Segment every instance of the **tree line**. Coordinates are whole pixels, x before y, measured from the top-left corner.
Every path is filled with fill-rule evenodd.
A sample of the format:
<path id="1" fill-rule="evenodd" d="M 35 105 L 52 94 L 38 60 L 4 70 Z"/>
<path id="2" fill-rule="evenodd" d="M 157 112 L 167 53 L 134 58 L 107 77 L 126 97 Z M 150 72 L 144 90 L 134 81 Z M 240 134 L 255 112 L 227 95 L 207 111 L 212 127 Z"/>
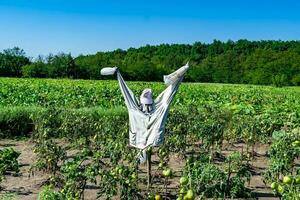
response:
<path id="1" fill-rule="evenodd" d="M 215 39 L 211 44 L 196 42 L 192 45 L 188 44 L 172 44 L 148 45 L 138 48 L 130 48 L 126 50 L 118 49 L 114 51 L 104 52 L 99 52 L 93 55 L 81 55 L 74 57 L 70 54 L 64 53 L 60 53 L 56 55 L 40 56 L 35 59 L 29 59 L 23 50 L 17 47 L 10 49 L 3 50 L 0 54 L 0 76 L 13 77 L 61 78 L 88 79 L 108 79 L 100 75 L 101 68 L 108 66 L 118 66 L 126 80 L 153 81 L 161 81 L 163 75 L 168 74 L 182 65 L 189 61 L 191 66 L 186 77 L 185 81 L 196 82 L 235 83 L 248 84 L 258 84 L 282 86 L 289 85 L 300 85 L 300 41 L 276 41 L 272 40 L 264 41 L 253 41 L 243 40 L 222 42 Z"/>

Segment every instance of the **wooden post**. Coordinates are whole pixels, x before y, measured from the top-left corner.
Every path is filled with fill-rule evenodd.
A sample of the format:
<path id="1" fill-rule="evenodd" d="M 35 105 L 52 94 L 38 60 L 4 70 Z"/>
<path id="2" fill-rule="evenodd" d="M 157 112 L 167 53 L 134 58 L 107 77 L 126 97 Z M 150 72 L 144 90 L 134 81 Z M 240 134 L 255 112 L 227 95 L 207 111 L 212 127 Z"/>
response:
<path id="1" fill-rule="evenodd" d="M 151 186 L 151 161 L 152 149 L 151 147 L 146 151 L 147 161 L 147 189 L 149 190 Z"/>
<path id="2" fill-rule="evenodd" d="M 167 200 L 167 183 L 168 177 L 163 178 L 166 180 L 164 180 L 165 194 L 165 200 Z"/>

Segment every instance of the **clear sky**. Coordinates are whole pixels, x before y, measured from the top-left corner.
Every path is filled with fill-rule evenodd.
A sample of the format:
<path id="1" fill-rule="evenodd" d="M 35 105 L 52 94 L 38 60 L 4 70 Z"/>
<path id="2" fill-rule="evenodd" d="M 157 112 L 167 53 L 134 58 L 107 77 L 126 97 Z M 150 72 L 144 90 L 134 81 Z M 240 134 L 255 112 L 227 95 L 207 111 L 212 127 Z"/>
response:
<path id="1" fill-rule="evenodd" d="M 113 50 L 118 48 L 125 49 L 132 47 L 137 47 L 148 44 L 175 43 L 192 43 L 199 41 L 208 43 L 215 39 L 225 41 L 229 39 L 236 40 L 240 39 L 259 40 L 279 39 L 284 40 L 300 40 L 300 0 L 197 0 L 125 0 L 121 1 L 105 0 L 0 0 L 0 51 L 17 46 L 24 49 L 28 56 L 34 57 L 50 53 L 66 52 L 76 56 L 80 54 L 91 54 L 101 51 Z"/>

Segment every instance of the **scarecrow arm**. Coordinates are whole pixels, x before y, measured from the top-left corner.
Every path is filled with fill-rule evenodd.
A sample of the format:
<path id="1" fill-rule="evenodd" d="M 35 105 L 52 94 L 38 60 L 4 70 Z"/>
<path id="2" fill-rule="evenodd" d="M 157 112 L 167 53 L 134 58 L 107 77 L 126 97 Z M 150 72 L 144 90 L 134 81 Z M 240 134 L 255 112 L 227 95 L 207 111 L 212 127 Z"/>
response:
<path id="1" fill-rule="evenodd" d="M 166 101 L 167 105 L 171 102 L 177 91 L 181 82 L 182 82 L 184 76 L 189 67 L 187 62 L 187 64 L 183 66 L 174 72 L 168 75 L 164 76 L 164 82 L 168 87 L 155 99 L 155 103 L 158 104 L 159 104 Z"/>
<path id="2" fill-rule="evenodd" d="M 163 76 L 164 82 L 167 86 L 173 85 L 174 86 L 180 83 L 185 74 L 189 67 L 188 62 L 187 64 L 183 66 L 174 72 L 168 75 Z"/>
<path id="3" fill-rule="evenodd" d="M 138 108 L 138 104 L 137 100 L 134 95 L 134 94 L 127 85 L 123 79 L 119 71 L 117 71 L 117 77 L 121 91 L 125 101 L 126 106 L 129 108 Z"/>
<path id="4" fill-rule="evenodd" d="M 127 85 L 122 77 L 120 72 L 119 71 L 117 67 L 112 68 L 106 67 L 101 70 L 101 74 L 104 75 L 113 75 L 116 73 L 121 92 L 124 98 L 127 108 L 138 108 L 138 103 L 134 95 L 134 94 Z"/>

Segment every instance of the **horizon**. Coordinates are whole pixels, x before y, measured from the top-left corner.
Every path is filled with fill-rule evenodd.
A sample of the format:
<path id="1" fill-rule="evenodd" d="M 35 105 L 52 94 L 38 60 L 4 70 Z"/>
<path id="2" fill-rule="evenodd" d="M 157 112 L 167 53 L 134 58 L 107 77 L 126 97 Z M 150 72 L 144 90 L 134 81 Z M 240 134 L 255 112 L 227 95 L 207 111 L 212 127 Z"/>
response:
<path id="1" fill-rule="evenodd" d="M 120 49 L 137 48 L 147 45 L 174 44 L 192 44 L 196 42 L 207 43 L 212 43 L 214 39 L 224 42 L 230 40 L 234 41 L 245 39 L 250 41 L 271 40 L 292 41 L 290 40 L 300 41 L 300 17 L 298 13 L 300 2 L 293 0 L 282 2 L 277 0 L 273 1 L 269 0 L 262 2 L 257 0 L 243 3 L 236 0 L 232 0 L 224 2 L 216 0 L 209 2 L 191 0 L 185 1 L 180 0 L 159 2 L 155 1 L 148 3 L 136 1 L 129 1 L 125 2 L 119 1 L 107 2 L 92 0 L 85 1 L 77 0 L 61 2 L 57 0 L 32 1 L 18 0 L 12 2 L 8 0 L 3 0 L 0 4 L 0 16 L 2 20 L 0 25 L 6 29 L 0 33 L 0 51 L 9 48 L 18 47 L 24 50 L 27 56 L 35 59 L 40 55 L 56 54 L 60 52 L 69 53 L 73 56 L 94 54 L 98 52 L 105 52 Z"/>

